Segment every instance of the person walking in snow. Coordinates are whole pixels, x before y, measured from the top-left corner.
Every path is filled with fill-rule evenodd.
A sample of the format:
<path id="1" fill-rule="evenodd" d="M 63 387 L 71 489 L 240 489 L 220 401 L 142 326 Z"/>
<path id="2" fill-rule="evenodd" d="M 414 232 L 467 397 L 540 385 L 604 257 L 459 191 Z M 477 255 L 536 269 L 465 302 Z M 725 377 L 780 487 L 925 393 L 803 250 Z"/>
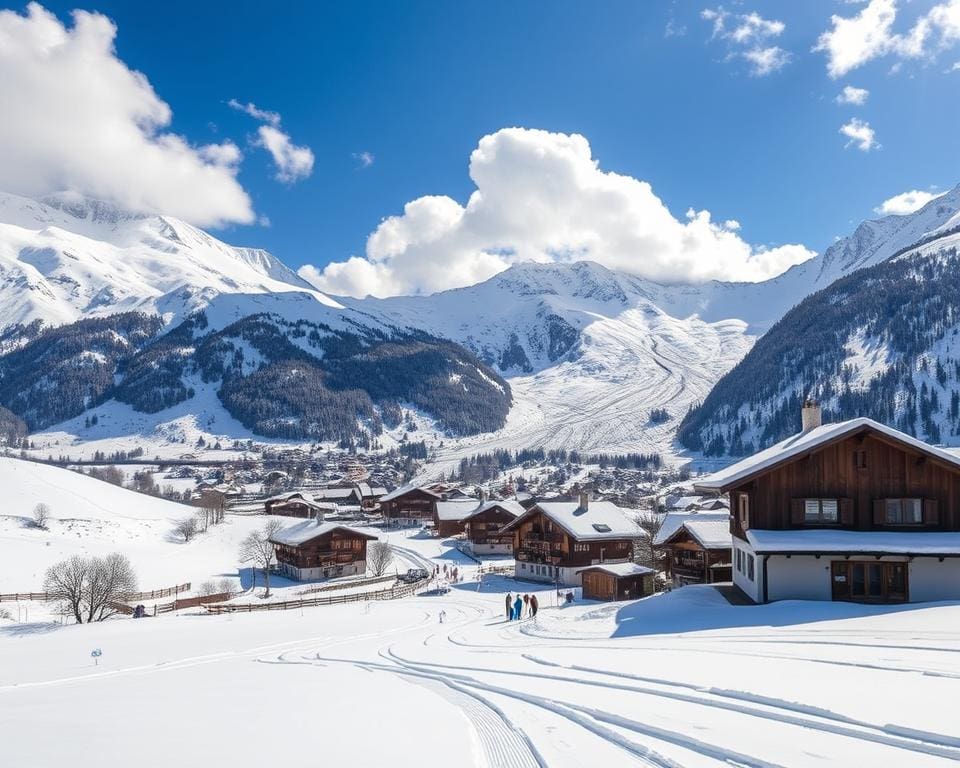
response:
<path id="1" fill-rule="evenodd" d="M 523 598 L 524 605 L 523 610 L 523 615 L 529 615 L 529 602 L 530 598 L 529 594 L 524 593 Z"/>
<path id="2" fill-rule="evenodd" d="M 511 594 L 507 593 L 505 598 L 506 612 L 506 616 L 507 620 L 511 620 L 513 618 L 512 613 L 512 603 Z"/>
<path id="3" fill-rule="evenodd" d="M 518 621 L 521 617 L 521 614 L 523 606 L 523 601 L 520 595 L 518 594 L 515 600 L 514 605 L 514 619 Z"/>
<path id="4" fill-rule="evenodd" d="M 538 601 L 535 594 L 530 596 L 530 607 L 531 617 L 534 618 L 536 617 L 538 610 Z"/>
<path id="5" fill-rule="evenodd" d="M 442 625 L 444 623 L 445 617 L 446 615 L 445 610 L 441 610 L 439 614 L 439 621 Z"/>

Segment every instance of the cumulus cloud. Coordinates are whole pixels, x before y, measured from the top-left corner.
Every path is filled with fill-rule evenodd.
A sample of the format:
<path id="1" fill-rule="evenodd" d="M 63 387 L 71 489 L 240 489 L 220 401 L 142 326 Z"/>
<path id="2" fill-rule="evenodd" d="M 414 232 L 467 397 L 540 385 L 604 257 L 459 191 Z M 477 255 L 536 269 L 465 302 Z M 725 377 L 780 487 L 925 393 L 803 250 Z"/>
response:
<path id="1" fill-rule="evenodd" d="M 701 18 L 712 23 L 712 38 L 725 41 L 728 47 L 727 60 L 740 58 L 750 63 L 750 74 L 758 77 L 768 75 L 781 69 L 791 60 L 791 53 L 778 46 L 769 43 L 772 39 L 780 36 L 786 28 L 782 21 L 767 19 L 754 12 L 739 14 L 731 13 L 720 6 L 714 9 L 708 8 L 701 11 Z"/>
<path id="2" fill-rule="evenodd" d="M 960 0 L 950 0 L 936 5 L 914 22 L 913 26 L 901 33 L 894 30 L 898 10 L 896 0 L 871 0 L 859 13 L 849 17 L 831 15 L 831 28 L 821 34 L 813 50 L 827 54 L 827 66 L 830 77 L 838 78 L 874 59 L 890 55 L 900 60 L 925 58 L 932 59 L 941 51 L 951 47 L 960 39 Z M 899 60 L 894 66 L 899 67 Z"/>
<path id="3" fill-rule="evenodd" d="M 861 106 L 865 104 L 869 96 L 869 90 L 855 87 L 847 85 L 843 88 L 836 98 L 837 103 L 843 105 L 848 105 Z"/>
<path id="4" fill-rule="evenodd" d="M 287 183 L 291 183 L 307 177 L 312 173 L 314 162 L 314 155 L 310 148 L 293 144 L 288 134 L 271 125 L 262 125 L 258 130 L 259 141 L 257 145 L 266 149 L 271 156 L 277 169 L 275 179 Z"/>
<path id="5" fill-rule="evenodd" d="M 905 215 L 915 212 L 937 197 L 941 194 L 918 190 L 911 190 L 894 196 L 882 202 L 874 211 L 881 215 Z"/>
<path id="6" fill-rule="evenodd" d="M 0 104 L 6 105 L 0 120 L 0 189 L 31 197 L 66 190 L 114 202 L 128 210 L 171 214 L 204 227 L 234 222 L 247 223 L 255 220 L 251 200 L 236 178 L 241 152 L 232 142 L 195 146 L 182 137 L 165 130 L 172 120 L 171 108 L 159 98 L 144 75 L 128 68 L 117 56 L 113 45 L 118 29 L 103 14 L 74 11 L 72 28 L 36 3 L 31 3 L 24 14 L 0 10 Z"/>
<path id="7" fill-rule="evenodd" d="M 476 187 L 464 206 L 448 196 L 424 196 L 406 204 L 402 214 L 386 218 L 368 238 L 365 254 L 319 268 L 304 267 L 299 274 L 322 290 L 335 294 L 383 296 L 430 292 L 477 283 L 520 261 L 561 262 L 587 259 L 646 278 L 664 282 L 695 282 L 713 279 L 756 281 L 769 278 L 815 255 L 800 244 L 755 249 L 737 234 L 738 221 L 714 222 L 709 211 L 690 210 L 683 221 L 675 218 L 646 182 L 600 169 L 585 137 L 511 127 L 482 138 L 470 157 L 469 174 Z"/>
<path id="8" fill-rule="evenodd" d="M 879 147 L 875 137 L 875 132 L 868 122 L 854 118 L 847 123 L 842 125 L 839 132 L 849 139 L 845 147 L 855 146 L 860 150 L 866 152 Z"/>

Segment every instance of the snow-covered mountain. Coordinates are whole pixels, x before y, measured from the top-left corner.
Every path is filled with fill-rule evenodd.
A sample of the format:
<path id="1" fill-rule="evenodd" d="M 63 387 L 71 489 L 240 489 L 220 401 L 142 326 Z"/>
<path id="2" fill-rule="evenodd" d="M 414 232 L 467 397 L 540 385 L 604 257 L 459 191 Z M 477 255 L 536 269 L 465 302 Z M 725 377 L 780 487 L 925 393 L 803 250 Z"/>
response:
<path id="1" fill-rule="evenodd" d="M 222 293 L 307 292 L 330 307 L 337 304 L 307 284 L 274 256 L 260 249 L 233 247 L 182 221 L 171 217 L 128 214 L 109 204 L 67 194 L 36 201 L 0 192 L 0 328 L 40 320 L 49 325 L 67 324 L 83 317 L 102 316 L 127 311 L 141 311 L 162 315 L 167 322 L 176 322 Z"/>
<path id="2" fill-rule="evenodd" d="M 710 283 L 695 285 L 662 285 L 587 262 L 560 264 L 519 264 L 481 284 L 427 296 L 366 299 L 331 298 L 313 289 L 267 252 L 229 246 L 193 227 L 169 217 L 130 215 L 105 204 L 64 195 L 40 202 L 0 195 L 0 328 L 39 319 L 54 326 L 130 310 L 161 314 L 163 331 L 173 330 L 196 309 L 206 309 L 204 337 L 261 314 L 285 341 L 309 355 L 302 332 L 308 325 L 319 338 L 353 336 L 372 342 L 396 334 L 409 341 L 417 331 L 464 346 L 509 381 L 513 404 L 502 430 L 458 439 L 436 433 L 449 459 L 499 447 L 560 447 L 599 451 L 670 451 L 681 419 L 747 354 L 756 340 L 804 298 L 856 270 L 884 262 L 918 242 L 945 237 L 960 224 L 960 191 L 958 187 L 913 214 L 864 222 L 850 237 L 837 241 L 820 256 L 764 283 Z M 120 346 L 104 328 L 90 365 L 103 364 L 104 350 L 117 357 L 98 372 L 101 397 L 112 391 L 126 403 L 173 403 L 181 420 L 195 392 L 198 423 L 214 423 L 223 397 L 199 395 L 209 385 L 175 362 L 178 355 L 208 354 L 211 342 L 192 332 L 182 348 L 167 342 L 164 354 Z M 221 368 L 246 377 L 280 361 L 257 351 L 247 336 L 260 320 L 215 339 L 230 348 L 217 358 Z M 143 399 L 134 391 L 140 378 L 115 379 L 111 365 L 136 372 L 155 389 Z M 467 359 L 455 351 L 445 357 L 444 369 Z M 494 396 L 498 382 L 485 386 L 481 368 L 475 382 Z M 156 430 L 163 431 L 163 410 L 150 420 Z M 0 348 L 13 349 L 18 342 L 0 338 Z M 462 382 L 452 372 L 442 387 Z M 421 423 L 421 435 L 429 434 L 430 418 Z M 221 413 L 218 423 L 237 423 Z"/>

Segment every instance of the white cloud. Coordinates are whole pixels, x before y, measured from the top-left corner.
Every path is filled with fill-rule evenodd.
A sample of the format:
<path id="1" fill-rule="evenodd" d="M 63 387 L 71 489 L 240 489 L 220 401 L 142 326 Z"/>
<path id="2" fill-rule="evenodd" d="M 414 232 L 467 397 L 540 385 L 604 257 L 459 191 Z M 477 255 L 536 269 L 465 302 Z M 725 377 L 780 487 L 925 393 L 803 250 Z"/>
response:
<path id="1" fill-rule="evenodd" d="M 821 34 L 813 50 L 826 53 L 828 72 L 831 77 L 838 78 L 874 59 L 891 55 L 901 60 L 926 58 L 931 60 L 941 51 L 952 47 L 960 38 L 960 0 L 948 0 L 935 6 L 916 20 L 911 28 L 903 33 L 894 31 L 897 14 L 897 0 L 872 0 L 853 17 L 831 16 L 831 28 Z"/>
<path id="2" fill-rule="evenodd" d="M 880 215 L 903 215 L 912 213 L 920 209 L 929 202 L 942 194 L 919 190 L 912 190 L 890 197 L 873 210 Z"/>
<path id="3" fill-rule="evenodd" d="M 280 114 L 274 111 L 260 109 L 256 105 L 251 102 L 244 104 L 235 99 L 230 99 L 227 105 L 236 110 L 243 112 L 257 120 L 275 126 L 279 126 L 281 119 Z"/>
<path id="4" fill-rule="evenodd" d="M 196 147 L 180 136 L 163 130 L 171 123 L 172 109 L 157 95 L 144 75 L 131 70 L 117 57 L 114 45 L 117 29 L 104 15 L 75 10 L 70 28 L 35 2 L 23 14 L 0 10 L 0 104 L 5 105 L 0 122 L 0 189 L 32 197 L 67 190 L 110 201 L 133 211 L 166 213 L 203 226 L 255 220 L 250 198 L 235 177 L 241 152 L 230 142 Z"/>
<path id="5" fill-rule="evenodd" d="M 587 259 L 646 278 L 666 282 L 695 282 L 713 279 L 757 281 L 770 277 L 815 255 L 799 244 L 767 249 L 752 247 L 737 234 L 738 222 L 714 223 L 708 211 L 689 211 L 684 222 L 674 217 L 646 182 L 600 169 L 584 136 L 510 127 L 483 138 L 470 157 L 469 174 L 476 187 L 464 206 L 447 196 L 426 196 L 407 203 L 402 214 L 386 218 L 368 238 L 365 254 L 323 268 L 305 267 L 299 273 L 322 290 L 336 294 L 384 296 L 434 291 L 472 284 L 488 278 L 518 261 L 568 261 Z"/>
<path id="6" fill-rule="evenodd" d="M 292 183 L 311 175 L 314 163 L 314 155 L 310 148 L 293 144 L 288 134 L 271 125 L 261 125 L 258 130 L 259 139 L 258 144 L 269 152 L 277 168 L 276 179 L 286 183 Z"/>
<path id="7" fill-rule="evenodd" d="M 352 157 L 358 162 L 360 168 L 368 168 L 375 162 L 375 158 L 374 154 L 368 151 L 360 151 L 362 152 L 353 153 Z"/>
<path id="8" fill-rule="evenodd" d="M 679 23 L 674 18 L 670 18 L 665 26 L 664 35 L 665 38 L 680 37 L 685 36 L 687 32 L 686 26 Z"/>
<path id="9" fill-rule="evenodd" d="M 861 106 L 865 104 L 869 96 L 869 90 L 855 87 L 847 85 L 843 88 L 841 92 L 835 99 L 838 104 L 845 105 L 850 105 Z"/>
<path id="10" fill-rule="evenodd" d="M 720 6 L 715 9 L 704 9 L 701 13 L 701 18 L 712 23 L 712 38 L 726 41 L 728 48 L 727 60 L 741 58 L 750 63 L 750 74 L 754 76 L 764 76 L 782 69 L 791 59 L 791 54 L 781 47 L 769 44 L 772 39 L 780 36 L 786 28 L 782 21 L 766 19 L 755 12 L 740 14 L 732 14 Z"/>
<path id="11" fill-rule="evenodd" d="M 839 132 L 850 140 L 846 143 L 845 147 L 856 146 L 860 151 L 868 152 L 875 148 L 880 148 L 875 138 L 875 132 L 868 122 L 854 118 L 841 127 Z"/>

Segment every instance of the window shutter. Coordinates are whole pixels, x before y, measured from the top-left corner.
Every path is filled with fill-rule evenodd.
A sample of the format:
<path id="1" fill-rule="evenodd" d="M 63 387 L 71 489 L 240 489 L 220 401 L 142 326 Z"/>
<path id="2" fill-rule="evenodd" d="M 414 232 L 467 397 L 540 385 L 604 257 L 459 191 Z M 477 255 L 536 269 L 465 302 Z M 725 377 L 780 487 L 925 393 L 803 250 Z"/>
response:
<path id="1" fill-rule="evenodd" d="M 875 499 L 873 502 L 873 521 L 874 525 L 883 525 L 885 522 L 885 499 Z"/>
<path id="2" fill-rule="evenodd" d="M 854 526 L 854 520 L 852 500 L 848 498 L 839 499 L 840 524 L 846 526 Z"/>
<path id="3" fill-rule="evenodd" d="M 791 523 L 797 525 L 802 525 L 805 520 L 804 507 L 805 499 L 791 499 Z"/>
<path id="4" fill-rule="evenodd" d="M 923 504 L 923 523 L 926 525 L 939 525 L 938 503 L 936 499 L 924 499 Z"/>

